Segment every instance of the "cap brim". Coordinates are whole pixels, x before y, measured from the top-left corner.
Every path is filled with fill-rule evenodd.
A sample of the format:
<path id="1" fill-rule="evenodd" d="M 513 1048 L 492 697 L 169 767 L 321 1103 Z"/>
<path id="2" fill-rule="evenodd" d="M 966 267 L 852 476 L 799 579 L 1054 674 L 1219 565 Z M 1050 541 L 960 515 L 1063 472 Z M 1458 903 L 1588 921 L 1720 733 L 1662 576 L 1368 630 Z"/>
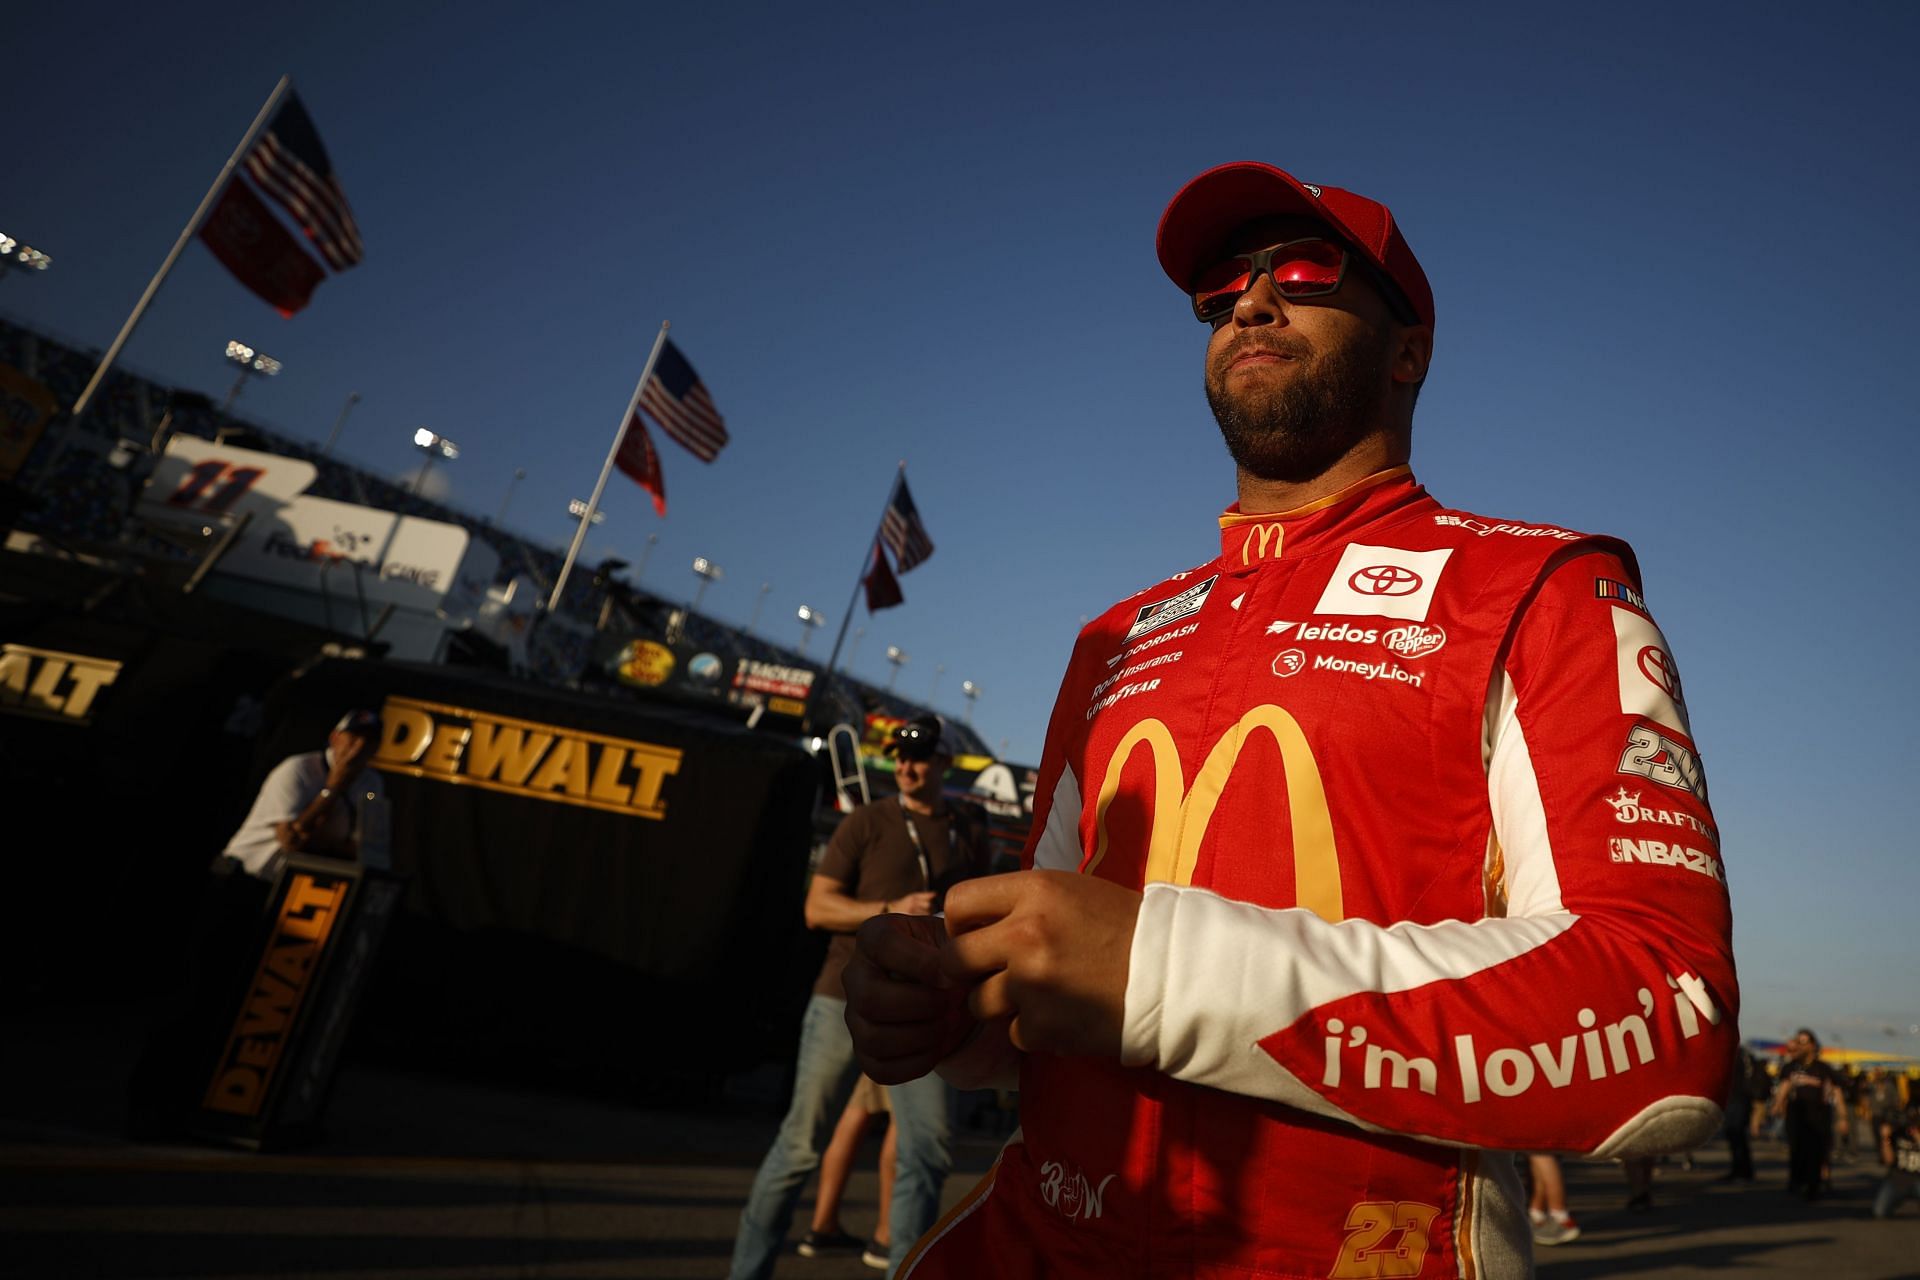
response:
<path id="1" fill-rule="evenodd" d="M 1162 215 L 1156 235 L 1156 251 L 1163 270 L 1182 292 L 1188 290 L 1197 274 L 1237 227 L 1261 217 L 1300 213 L 1321 220 L 1345 237 L 1351 233 L 1295 179 L 1271 165 L 1251 161 L 1229 163 L 1207 170 L 1187 183 L 1173 198 Z"/>

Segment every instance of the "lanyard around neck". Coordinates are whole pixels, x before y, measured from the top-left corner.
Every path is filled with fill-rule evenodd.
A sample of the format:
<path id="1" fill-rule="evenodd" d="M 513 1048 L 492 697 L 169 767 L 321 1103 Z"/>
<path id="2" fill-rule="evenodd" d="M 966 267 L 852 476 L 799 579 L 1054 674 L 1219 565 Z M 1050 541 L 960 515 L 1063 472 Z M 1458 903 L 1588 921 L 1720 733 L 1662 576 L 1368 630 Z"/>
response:
<path id="1" fill-rule="evenodd" d="M 932 870 L 923 843 L 922 838 L 913 819 L 912 813 L 900 798 L 900 807 L 909 839 L 914 848 L 926 886 L 930 890 L 933 886 Z M 952 811 L 950 807 L 947 814 L 947 831 L 950 859 L 954 861 L 958 860 L 957 831 Z"/>

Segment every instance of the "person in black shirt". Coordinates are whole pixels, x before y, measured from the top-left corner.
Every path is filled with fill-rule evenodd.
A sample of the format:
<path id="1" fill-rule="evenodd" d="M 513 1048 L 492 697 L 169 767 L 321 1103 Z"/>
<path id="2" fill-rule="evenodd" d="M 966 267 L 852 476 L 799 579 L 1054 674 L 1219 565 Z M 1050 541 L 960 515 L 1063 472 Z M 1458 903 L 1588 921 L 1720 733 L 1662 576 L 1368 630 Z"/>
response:
<path id="1" fill-rule="evenodd" d="M 1789 1151 L 1789 1192 L 1801 1191 L 1809 1201 L 1817 1199 L 1822 1189 L 1822 1171 L 1827 1161 L 1833 1123 L 1833 1108 L 1840 1096 L 1837 1072 L 1820 1059 L 1820 1042 L 1813 1032 L 1802 1027 L 1788 1043 L 1790 1058 L 1774 1094 L 1772 1112 L 1784 1119 Z"/>
<path id="2" fill-rule="evenodd" d="M 1876 1193 L 1872 1208 L 1873 1218 L 1889 1217 L 1907 1198 L 1920 1198 L 1920 1102 L 1902 1113 L 1896 1112 L 1879 1126 L 1881 1155 L 1888 1168 Z"/>

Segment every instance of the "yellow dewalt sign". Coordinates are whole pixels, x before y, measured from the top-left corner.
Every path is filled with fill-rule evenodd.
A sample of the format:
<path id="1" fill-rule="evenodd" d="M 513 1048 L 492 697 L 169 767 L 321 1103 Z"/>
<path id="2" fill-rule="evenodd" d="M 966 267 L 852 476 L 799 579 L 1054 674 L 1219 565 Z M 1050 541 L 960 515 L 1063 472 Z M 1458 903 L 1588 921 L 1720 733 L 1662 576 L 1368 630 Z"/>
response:
<path id="1" fill-rule="evenodd" d="M 323 954 L 351 886 L 349 879 L 298 872 L 292 874 L 267 946 L 202 1103 L 208 1109 L 251 1118 L 259 1114 L 301 1008 L 311 986 L 317 962 Z"/>
<path id="2" fill-rule="evenodd" d="M 680 749 L 627 740 L 438 703 L 389 696 L 383 705 L 384 735 L 373 765 L 384 771 L 658 820 L 665 818 L 664 781 L 678 772 L 684 755 Z"/>
<path id="3" fill-rule="evenodd" d="M 82 726 L 90 722 L 94 702 L 101 689 L 113 683 L 123 665 L 118 661 L 8 643 L 0 645 L 0 711 L 38 718 L 70 721 Z"/>

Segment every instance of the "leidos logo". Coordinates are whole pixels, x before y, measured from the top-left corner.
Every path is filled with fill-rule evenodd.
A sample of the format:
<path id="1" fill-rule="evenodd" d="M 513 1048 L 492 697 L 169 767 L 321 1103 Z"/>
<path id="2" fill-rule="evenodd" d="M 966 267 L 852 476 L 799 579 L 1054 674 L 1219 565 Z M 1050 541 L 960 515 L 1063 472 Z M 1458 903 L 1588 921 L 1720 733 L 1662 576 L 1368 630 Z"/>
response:
<path id="1" fill-rule="evenodd" d="M 1438 624 L 1411 623 L 1385 630 L 1348 623 L 1297 623 L 1278 619 L 1267 626 L 1266 635 L 1291 636 L 1301 642 L 1361 645 L 1379 644 L 1400 659 L 1413 660 L 1424 658 L 1444 647 L 1448 635 Z M 1355 662 L 1318 653 L 1313 660 L 1314 669 L 1366 675 L 1369 679 L 1388 678 L 1420 688 L 1424 677 L 1385 663 Z M 1305 666 L 1306 654 L 1296 647 L 1277 654 L 1272 665 L 1273 674 L 1284 678 L 1297 674 Z"/>
<path id="2" fill-rule="evenodd" d="M 661 793 L 665 780 L 680 770 L 682 750 L 547 725 L 463 708 L 390 696 L 384 703 L 385 734 L 373 764 L 385 771 L 659 820 L 666 815 Z"/>
<path id="3" fill-rule="evenodd" d="M 1135 724 L 1116 744 L 1102 776 L 1096 807 L 1096 849 L 1084 871 L 1092 875 L 1109 852 L 1108 812 L 1118 794 L 1123 772 L 1136 747 L 1148 747 L 1155 770 L 1144 881 L 1190 885 L 1200 849 L 1216 806 L 1247 743 L 1261 730 L 1270 734 L 1280 753 L 1289 804 L 1297 904 L 1332 922 L 1342 920 L 1344 908 L 1337 847 L 1324 786 L 1309 743 L 1295 718 L 1279 706 L 1264 704 L 1250 709 L 1214 743 L 1190 787 L 1185 783 L 1179 750 L 1164 722 L 1150 717 Z"/>

